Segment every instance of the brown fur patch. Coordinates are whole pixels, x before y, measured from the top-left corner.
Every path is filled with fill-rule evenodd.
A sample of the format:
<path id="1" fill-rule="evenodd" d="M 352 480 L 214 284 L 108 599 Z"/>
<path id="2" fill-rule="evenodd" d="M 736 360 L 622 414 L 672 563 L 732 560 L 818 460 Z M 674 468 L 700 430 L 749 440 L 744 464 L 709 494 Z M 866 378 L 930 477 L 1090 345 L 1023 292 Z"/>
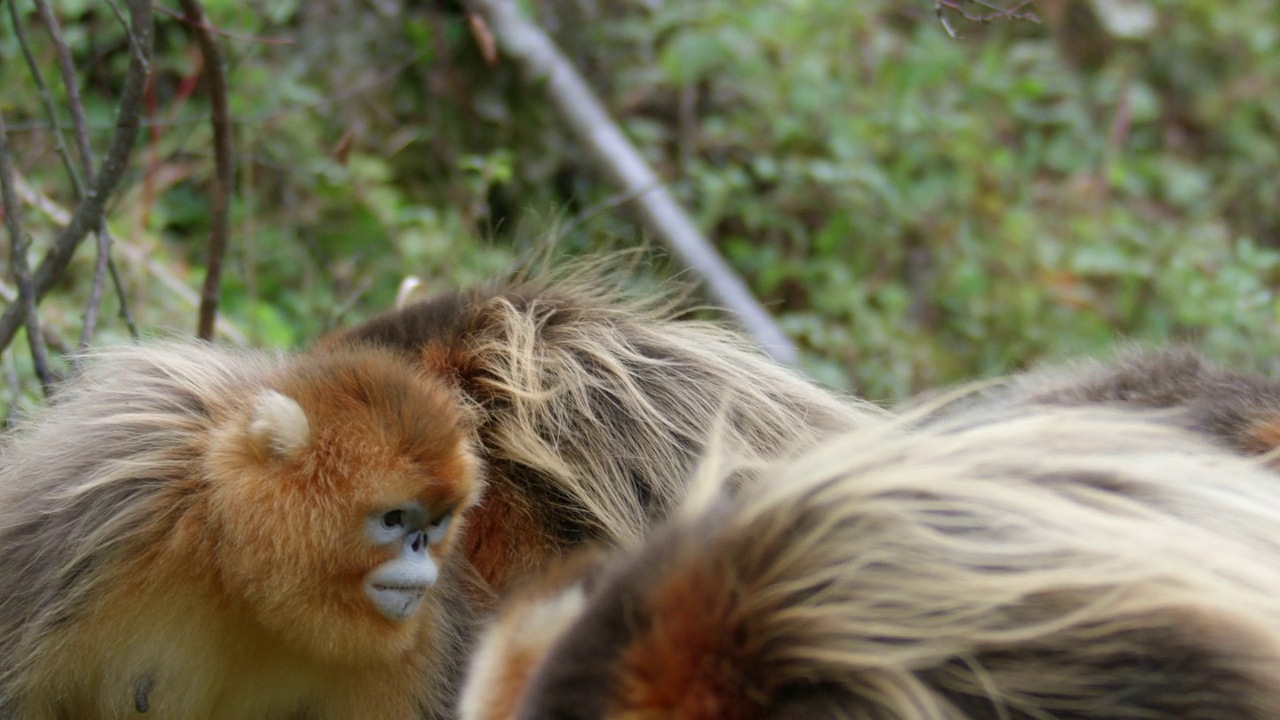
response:
<path id="1" fill-rule="evenodd" d="M 1245 451 L 1258 454 L 1265 454 L 1280 449 L 1280 416 L 1274 416 L 1269 418 L 1253 422 L 1248 428 L 1246 435 Z M 1272 464 L 1280 461 L 1273 459 Z"/>
<path id="2" fill-rule="evenodd" d="M 624 650 L 618 687 L 620 706 L 627 709 L 622 718 L 669 717 L 685 720 L 746 720 L 756 715 L 751 699 L 756 693 L 747 674 L 751 662 L 742 643 L 748 642 L 749 620 L 742 611 L 739 588 L 732 586 L 733 573 L 710 565 L 704 557 L 664 580 L 649 599 L 645 612 L 652 625 Z"/>
<path id="3" fill-rule="evenodd" d="M 470 517 L 467 529 L 462 540 L 462 555 L 467 558 L 491 591 L 502 595 L 515 582 L 537 569 L 557 552 L 551 530 L 537 509 L 531 507 L 529 498 L 505 482 L 493 482 Z"/>

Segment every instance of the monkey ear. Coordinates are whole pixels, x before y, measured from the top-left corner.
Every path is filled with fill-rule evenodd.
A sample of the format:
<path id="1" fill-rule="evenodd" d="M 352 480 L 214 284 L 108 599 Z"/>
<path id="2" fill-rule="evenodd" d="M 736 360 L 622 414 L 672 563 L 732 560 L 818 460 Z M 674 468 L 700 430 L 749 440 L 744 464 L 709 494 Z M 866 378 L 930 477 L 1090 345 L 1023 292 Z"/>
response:
<path id="1" fill-rule="evenodd" d="M 271 389 L 256 397 L 253 419 L 249 427 L 249 433 L 255 444 L 266 454 L 283 459 L 289 458 L 306 449 L 310 442 L 311 435 L 308 419 L 299 404 L 295 400 Z"/>

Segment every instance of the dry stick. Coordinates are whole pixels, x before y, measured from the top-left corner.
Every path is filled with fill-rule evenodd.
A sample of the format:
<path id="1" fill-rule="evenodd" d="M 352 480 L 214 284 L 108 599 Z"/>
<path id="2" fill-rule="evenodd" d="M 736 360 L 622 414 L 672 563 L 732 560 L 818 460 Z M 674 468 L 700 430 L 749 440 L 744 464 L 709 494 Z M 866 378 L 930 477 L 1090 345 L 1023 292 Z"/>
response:
<path id="1" fill-rule="evenodd" d="M 130 46 L 136 57 L 144 66 L 149 63 L 148 52 L 144 50 L 124 14 L 115 0 L 105 0 L 124 29 L 130 41 Z"/>
<path id="2" fill-rule="evenodd" d="M 209 25 L 207 20 L 197 23 L 192 22 L 187 14 L 175 11 L 160 5 L 154 5 L 155 11 L 163 15 L 167 15 L 188 24 L 196 25 L 206 31 L 219 36 L 225 37 L 231 40 L 267 45 L 291 45 L 296 42 L 292 37 L 275 37 L 250 35 L 229 31 Z"/>
<path id="3" fill-rule="evenodd" d="M 188 282 L 174 273 L 150 253 L 139 246 L 112 236 L 111 243 L 125 261 L 150 277 L 182 302 L 194 309 L 200 304 L 198 294 L 190 288 Z M 71 221 L 71 213 L 37 190 L 19 175 L 15 184 L 19 198 L 60 227 L 64 227 Z M 247 334 L 223 316 L 217 323 L 219 332 L 234 344 L 249 345 Z M 54 341 L 46 328 L 46 339 L 55 350 L 60 346 Z M 0 299 L 7 299 L 5 286 L 0 285 Z M 115 266 L 113 262 L 109 267 L 115 273 Z"/>
<path id="4" fill-rule="evenodd" d="M 17 11 L 16 0 L 10 0 L 8 6 L 13 28 L 26 63 L 37 87 L 42 103 L 51 123 L 56 149 L 70 178 L 77 198 L 82 197 L 84 192 L 84 181 L 77 169 L 66 144 L 51 93 L 28 42 L 24 25 Z M 50 327 L 41 327 L 41 336 L 46 345 L 63 355 L 67 355 L 67 347 Z M 0 286 L 0 298 L 11 304 L 15 302 L 26 302 L 18 292 Z M 29 270 L 26 276 L 29 282 Z M 26 257 L 24 249 L 23 261 Z"/>
<path id="5" fill-rule="evenodd" d="M 206 278 L 202 289 L 197 336 L 204 340 L 213 340 L 219 302 L 223 260 L 227 250 L 229 230 L 230 197 L 234 176 L 234 157 L 224 61 L 199 0 L 179 0 L 186 16 L 184 20 L 194 33 L 205 60 L 204 65 L 210 85 L 211 115 L 215 155 L 215 180 L 213 192 L 213 212 L 206 265 Z"/>
<path id="6" fill-rule="evenodd" d="M 2 355 L 2 362 L 10 390 L 11 400 L 7 406 L 3 422 L 0 426 L 7 429 L 11 426 L 15 410 L 22 393 L 22 384 L 10 350 L 5 350 Z"/>
<path id="7" fill-rule="evenodd" d="M 114 259 L 108 255 L 107 268 L 117 295 L 120 300 L 119 317 L 125 324 L 133 341 L 140 340 L 140 332 L 128 304 L 125 289 Z M 105 239 L 109 245 L 114 243 L 114 239 L 109 233 Z"/>
<path id="8" fill-rule="evenodd" d="M 133 35 L 137 40 L 139 52 L 131 55 L 121 98 L 116 130 L 108 147 L 101 170 L 90 186 L 83 201 L 79 203 L 69 223 L 40 264 L 33 279 L 34 296 L 37 301 L 52 288 L 65 271 L 84 236 L 101 221 L 107 200 L 123 175 L 136 140 L 142 106 L 142 97 L 150 71 L 150 60 L 153 32 L 150 0 L 129 0 L 128 5 L 133 21 Z M 23 322 L 22 309 L 12 304 L 0 317 L 0 349 L 7 347 Z"/>
<path id="9" fill-rule="evenodd" d="M 793 365 L 799 357 L 795 345 L 752 296 L 742 281 L 723 260 L 615 123 L 584 80 L 546 34 L 534 24 L 522 18 L 513 0 L 471 0 L 471 7 L 481 12 L 497 35 L 499 45 L 531 81 L 540 83 L 560 114 L 603 171 L 626 193 L 636 193 L 636 206 L 647 225 L 683 262 L 705 280 L 716 302 L 733 312 L 773 358 Z"/>
<path id="10" fill-rule="evenodd" d="M 67 147 L 52 95 L 40 69 L 39 64 L 31 50 L 23 24 L 18 13 L 16 0 L 11 0 L 7 3 L 14 31 L 26 63 L 35 83 L 43 106 L 51 124 L 55 147 L 67 170 L 78 199 L 84 192 L 84 181 L 73 160 Z"/>
<path id="11" fill-rule="evenodd" d="M 73 168 L 69 166 L 77 199 L 82 200 L 84 196 L 84 182 L 92 182 L 94 174 L 92 149 L 89 140 L 86 120 L 75 68 L 71 53 L 62 36 L 60 25 L 46 0 L 34 0 L 39 16 L 46 27 L 54 45 L 72 119 L 78 151 L 85 180 L 81 181 L 77 178 Z M 105 219 L 100 218 L 96 229 L 97 253 L 89 298 L 86 304 L 83 323 L 78 344 L 81 350 L 86 349 L 94 334 L 102 300 L 104 283 L 110 259 L 110 237 L 107 231 Z M 123 287 L 117 283 L 116 287 L 123 315 L 127 317 L 127 298 L 123 292 Z M 129 327 L 133 337 L 137 337 L 136 327 Z M 51 104 L 48 109 L 53 119 L 53 109 Z"/>
<path id="12" fill-rule="evenodd" d="M 25 322 L 34 368 L 46 398 L 52 392 L 54 380 L 49 364 L 48 353 L 40 327 L 27 257 L 29 241 L 23 230 L 21 222 L 21 206 L 14 188 L 14 177 L 10 159 L 10 152 L 3 115 L 0 113 L 0 197 L 6 209 L 6 224 L 10 237 L 11 267 L 18 286 L 18 302 L 10 307 L 18 307 Z"/>
<path id="13" fill-rule="evenodd" d="M 74 346 L 58 333 L 58 331 L 47 324 L 41 323 L 41 331 L 47 348 L 60 355 L 69 356 L 75 352 Z M 7 303 L 17 302 L 19 297 L 18 289 L 0 282 L 0 298 Z M 20 201 L 29 202 L 22 192 L 22 181 L 20 175 L 16 175 L 18 192 Z"/>

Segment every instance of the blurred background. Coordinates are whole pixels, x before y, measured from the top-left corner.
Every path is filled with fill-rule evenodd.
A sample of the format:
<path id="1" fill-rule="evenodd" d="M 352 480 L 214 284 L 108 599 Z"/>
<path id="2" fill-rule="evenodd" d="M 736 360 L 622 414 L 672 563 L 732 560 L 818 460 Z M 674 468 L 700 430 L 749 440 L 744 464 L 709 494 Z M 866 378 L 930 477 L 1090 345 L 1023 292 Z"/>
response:
<path id="1" fill-rule="evenodd" d="M 1280 4 L 1266 0 L 1036 0 L 1038 23 L 1008 17 L 977 23 L 922 0 L 539 0 L 520 7 L 554 38 L 709 238 L 800 347 L 805 371 L 875 400 L 891 400 L 942 383 L 998 374 L 1049 359 L 1104 353 L 1119 340 L 1190 340 L 1224 363 L 1275 371 L 1280 352 L 1276 288 L 1280 278 Z M 205 7 L 227 62 L 236 169 L 221 312 L 246 343 L 294 348 L 389 306 L 406 275 L 419 276 L 426 291 L 469 285 L 504 271 L 552 232 L 565 254 L 651 245 L 645 268 L 659 279 L 680 272 L 517 68 L 485 51 L 485 35 L 459 3 L 392 0 L 206 0 Z M 155 52 L 138 147 L 106 213 L 127 302 L 143 334 L 193 332 L 209 227 L 213 155 L 204 57 L 176 9 L 156 4 Z M 35 261 L 58 231 L 57 211 L 76 205 L 41 98 L 12 29 L 15 15 L 59 100 L 54 46 L 26 0 L 9 0 L 0 28 L 0 110 L 7 123 L 14 170 L 29 186 L 22 213 Z M 92 144 L 99 152 L 110 137 L 131 45 L 122 23 L 103 0 L 52 2 L 78 69 Z M 47 326 L 75 340 L 94 264 L 90 239 L 40 310 Z M 5 353 L 5 401 L 39 392 L 21 336 Z M 93 342 L 120 342 L 129 336 L 109 292 Z"/>

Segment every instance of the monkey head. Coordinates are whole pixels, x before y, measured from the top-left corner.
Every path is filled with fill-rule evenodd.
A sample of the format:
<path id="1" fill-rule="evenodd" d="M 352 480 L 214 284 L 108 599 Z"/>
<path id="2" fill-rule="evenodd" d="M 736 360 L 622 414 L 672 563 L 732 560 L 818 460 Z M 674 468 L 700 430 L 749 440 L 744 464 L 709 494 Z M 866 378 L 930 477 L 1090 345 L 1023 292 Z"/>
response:
<path id="1" fill-rule="evenodd" d="M 451 568 L 451 548 L 465 510 L 476 500 L 482 484 L 461 408 L 450 390 L 383 354 L 355 347 L 307 356 L 305 364 L 284 367 L 246 406 L 243 416 L 214 435 L 206 458 L 210 508 L 207 514 L 217 570 L 229 601 L 256 623 L 313 657 L 350 662 L 385 659 L 418 643 L 445 611 L 432 589 Z"/>

